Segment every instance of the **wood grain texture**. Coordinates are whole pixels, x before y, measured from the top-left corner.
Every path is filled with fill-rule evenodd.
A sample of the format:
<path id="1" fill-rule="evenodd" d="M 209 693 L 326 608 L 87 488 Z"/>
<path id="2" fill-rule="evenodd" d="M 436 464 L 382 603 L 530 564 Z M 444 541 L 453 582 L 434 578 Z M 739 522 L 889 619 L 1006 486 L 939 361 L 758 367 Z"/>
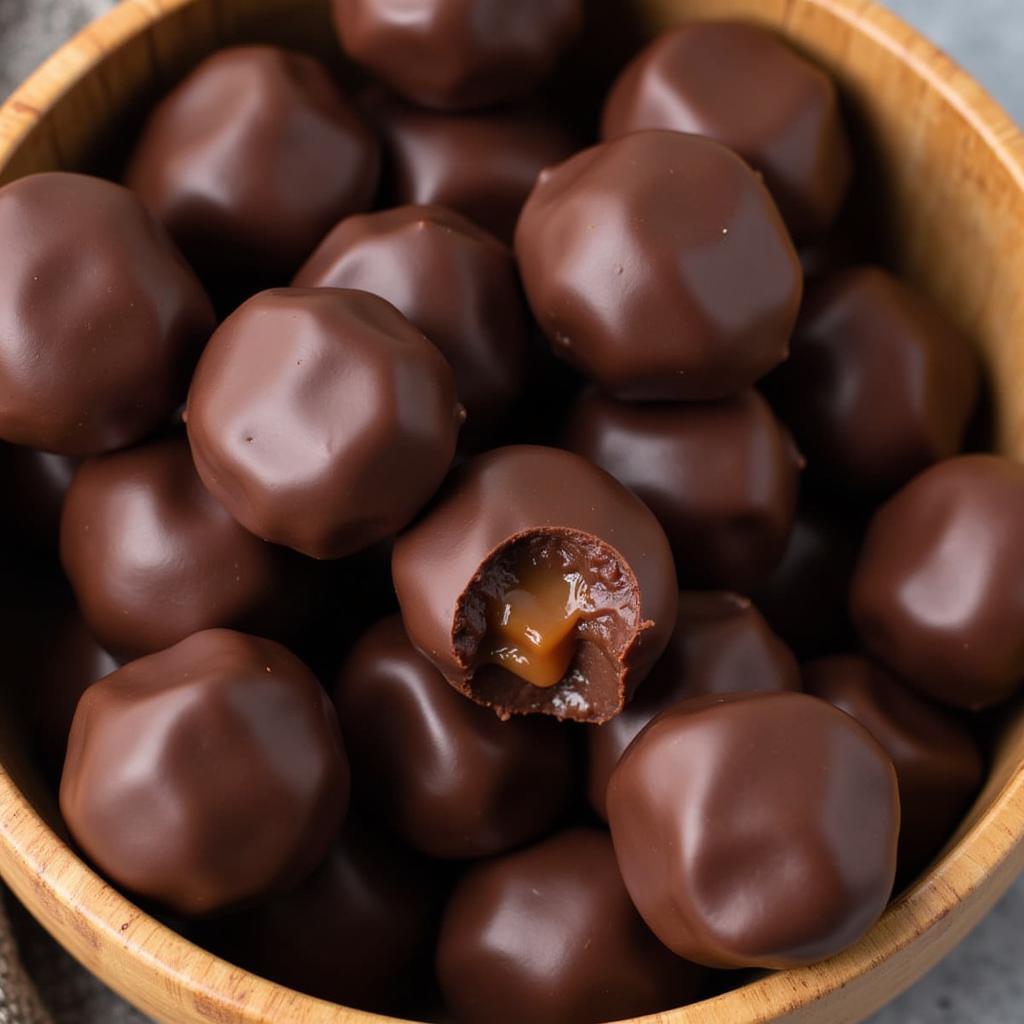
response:
<path id="1" fill-rule="evenodd" d="M 869 152 L 871 173 L 859 183 L 885 227 L 889 261 L 929 292 L 980 348 L 993 381 L 995 423 L 1000 449 L 1024 459 L 1024 140 L 1006 116 L 968 76 L 900 20 L 864 0 L 633 0 L 650 31 L 686 16 L 744 17 L 773 26 L 838 76 Z M 301 996 L 225 964 L 164 928 L 99 879 L 64 844 L 52 805 L 31 766 L 7 696 L 0 726 L 0 873 L 41 922 L 87 967 L 145 1012 L 170 1024 L 286 1022 L 290 1024 L 347 1024 L 386 1020 Z M 0 112 L 0 182 L 37 170 L 103 166 L 118 127 L 138 116 L 150 99 L 215 46 L 234 41 L 265 40 L 330 52 L 325 0 L 128 0 L 60 51 L 17 91 Z M 996 746 L 991 778 L 956 839 L 932 870 L 890 908 L 880 923 L 858 945 L 823 965 L 771 975 L 716 999 L 647 1019 L 660 1024 L 850 1024 L 861 1020 L 923 974 L 971 930 L 1024 867 L 1024 713 L 1012 713 Z"/>

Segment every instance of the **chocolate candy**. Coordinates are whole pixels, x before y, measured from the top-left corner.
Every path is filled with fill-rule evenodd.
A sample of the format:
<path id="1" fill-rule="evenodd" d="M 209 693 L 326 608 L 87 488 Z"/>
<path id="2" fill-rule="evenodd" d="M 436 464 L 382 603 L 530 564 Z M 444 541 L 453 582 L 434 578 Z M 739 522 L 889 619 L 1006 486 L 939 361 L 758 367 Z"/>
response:
<path id="1" fill-rule="evenodd" d="M 439 348 L 453 368 L 460 399 L 467 409 L 469 427 L 477 432 L 495 423 L 510 407 L 525 384 L 527 341 L 525 315 L 513 254 L 497 239 L 462 216 L 441 206 L 409 206 L 346 219 L 327 237 L 293 281 L 296 287 L 360 288 L 390 301 Z"/>
<path id="2" fill-rule="evenodd" d="M 378 183 L 379 143 L 324 67 L 313 58 L 267 45 L 224 49 L 205 59 L 149 116 L 124 179 L 164 223 L 194 265 L 217 280 L 229 273 L 244 274 L 267 284 L 284 284 L 333 225 L 345 215 L 369 208 Z"/>
<path id="3" fill-rule="evenodd" d="M 872 520 L 852 584 L 850 599 L 851 616 L 865 647 L 885 665 L 926 696 L 955 707 L 981 709 L 1011 697 L 1024 679 L 1024 647 L 1020 642 L 1024 617 L 1024 466 L 996 455 L 971 455 L 951 459 L 926 470 L 887 502 Z"/>
<path id="4" fill-rule="evenodd" d="M 631 744 L 613 774 L 607 791 L 607 809 L 618 862 L 633 902 L 654 933 L 675 953 L 711 967 L 786 968 L 813 963 L 840 952 L 867 931 L 884 909 L 894 882 L 899 814 L 896 773 L 885 751 L 858 722 L 819 699 L 795 693 L 763 693 L 697 698 L 663 713 Z"/>
<path id="5" fill-rule="evenodd" d="M 78 174 L 46 173 L 24 177 L 0 189 L 0 248 L 5 254 L 0 290 L 0 439 L 64 455 L 85 457 L 132 444 L 169 418 L 184 395 L 195 360 L 214 327 L 213 309 L 201 286 L 154 219 L 131 192 L 115 184 Z"/>
<path id="6" fill-rule="evenodd" d="M 978 361 L 969 345 L 925 298 L 880 268 L 860 266 L 830 279 L 809 295 L 794 335 L 790 358 L 770 379 L 770 396 L 781 417 L 790 425 L 816 476 L 834 486 L 869 495 L 891 491 L 931 464 L 958 452 L 979 391 Z"/>
<path id="7" fill-rule="evenodd" d="M 565 432 L 566 446 L 601 466 L 638 495 L 658 517 L 672 546 L 680 579 L 699 585 L 729 587 L 744 591 L 765 579 L 784 554 L 793 523 L 801 462 L 789 436 L 760 394 L 750 390 L 720 402 L 695 404 L 626 404 L 591 391 L 576 402 Z"/>
<path id="8" fill-rule="evenodd" d="M 363 65 L 398 93 L 415 103 L 440 110 L 468 110 L 525 96 L 543 80 L 564 48 L 582 27 L 582 0 L 418 0 L 412 7 L 387 0 L 333 0 L 333 12 L 342 47 L 348 56 Z"/>
<path id="9" fill-rule="evenodd" d="M 60 790 L 61 812 L 76 842 L 107 876 L 133 893 L 155 900 L 182 915 L 203 915 L 289 888 L 303 880 L 320 862 L 343 821 L 348 801 L 349 773 L 335 715 L 317 680 L 292 654 L 274 642 L 224 630 L 199 632 L 167 650 L 130 663 L 86 690 L 74 718 Z"/>
<path id="10" fill-rule="evenodd" d="M 680 594 L 677 624 L 664 654 L 636 694 L 619 715 L 606 723 L 588 730 L 588 797 L 596 813 L 605 818 L 605 796 L 610 776 L 630 742 L 661 712 L 692 697 L 742 692 L 800 690 L 800 674 L 796 659 L 784 643 L 775 635 L 749 599 L 733 593 L 691 591 Z"/>
<path id="11" fill-rule="evenodd" d="M 457 401 L 453 373 L 439 351 L 389 303 L 365 292 L 339 289 L 276 289 L 251 298 L 218 329 L 204 353 L 192 383 L 187 408 L 188 434 L 198 473 L 209 490 L 253 534 L 318 558 L 339 558 L 382 540 L 406 525 L 434 493 L 451 464 L 464 411 Z"/>
<path id="12" fill-rule="evenodd" d="M 69 458 L 15 445 L 0 445 L 0 469 L 6 493 L 12 496 L 0 511 L 0 524 L 16 538 L 14 555 L 22 554 L 20 549 L 26 544 L 35 552 L 55 552 L 58 542 L 61 510 L 65 494 L 75 471 L 76 461 Z"/>
<path id="13" fill-rule="evenodd" d="M 537 838 L 554 824 L 567 801 L 575 773 L 568 734 L 553 721 L 530 717 L 506 722 L 457 693 L 409 641 L 398 615 L 380 621 L 360 639 L 340 670 L 335 697 L 355 775 L 357 800 L 413 847 L 435 858 L 487 857 Z"/>
<path id="14" fill-rule="evenodd" d="M 606 140 L 644 129 L 663 129 L 705 136 L 733 149 L 763 176 L 791 230 L 799 237 L 820 233 L 834 221 L 847 190 L 852 169 L 850 147 L 843 127 L 836 86 L 826 73 L 802 57 L 773 34 L 757 26 L 732 22 L 697 21 L 686 23 L 658 37 L 626 67 L 611 90 L 604 108 L 602 134 Z"/>
<path id="15" fill-rule="evenodd" d="M 530 306 L 557 353 L 620 399 L 710 400 L 738 393 L 784 360 L 801 298 L 802 278 L 798 258 L 772 199 L 754 172 L 735 154 L 715 142 L 674 132 L 645 130 L 587 150 L 543 174 L 525 206 L 516 231 L 516 250 Z"/>
<path id="16" fill-rule="evenodd" d="M 523 1024 L 584 1024 L 658 1012 L 689 1002 L 695 995 L 701 972 L 675 957 L 657 941 L 637 914 L 624 888 L 607 833 L 580 828 L 561 833 L 531 848 L 477 865 L 460 882 L 445 914 L 437 951 L 438 976 L 447 1004 L 461 1024 Z"/>
<path id="17" fill-rule="evenodd" d="M 979 748 L 968 730 L 952 715 L 921 698 L 882 668 L 862 657 L 848 655 L 819 659 L 803 667 L 804 689 L 854 717 L 875 737 L 893 760 L 899 785 L 901 816 L 899 846 L 900 876 L 910 878 L 936 854 L 950 835 L 982 782 L 983 764 Z"/>
<path id="18" fill-rule="evenodd" d="M 669 546 L 660 525 L 644 504 L 609 475 L 572 452 L 526 445 L 494 449 L 457 469 L 428 514 L 396 540 L 392 562 L 393 576 L 406 630 L 413 643 L 460 692 L 506 716 L 539 711 L 578 721 L 602 722 L 616 715 L 663 651 L 675 622 L 677 587 Z"/>

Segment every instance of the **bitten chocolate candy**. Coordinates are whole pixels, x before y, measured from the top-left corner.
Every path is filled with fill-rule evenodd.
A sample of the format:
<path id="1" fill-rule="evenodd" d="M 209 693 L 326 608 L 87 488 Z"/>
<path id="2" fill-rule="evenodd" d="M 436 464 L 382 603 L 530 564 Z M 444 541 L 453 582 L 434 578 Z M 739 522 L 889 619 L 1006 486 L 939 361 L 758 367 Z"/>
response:
<path id="1" fill-rule="evenodd" d="M 583 22 L 582 0 L 419 0 L 413 7 L 388 0 L 333 0 L 333 12 L 342 47 L 349 57 L 362 64 L 394 90 L 417 104 L 442 110 L 463 110 L 486 106 L 526 95 L 544 79 L 567 44 L 579 31 Z"/>
<path id="2" fill-rule="evenodd" d="M 0 249 L 4 254 L 4 271 L 0 278 L 0 437 L 8 441 L 68 456 L 96 454 L 132 444 L 169 418 L 183 397 L 196 359 L 214 327 L 213 309 L 201 286 L 154 219 L 132 193 L 117 184 L 78 174 L 46 173 L 24 177 L 0 189 Z"/>
<path id="3" fill-rule="evenodd" d="M 209 630 L 192 636 L 169 649 L 130 663 L 86 690 L 74 717 L 60 790 L 61 812 L 76 842 L 106 875 L 132 892 L 157 901 L 184 916 L 206 914 L 290 888 L 304 879 L 320 862 L 343 821 L 348 804 L 349 774 L 334 711 L 314 676 L 292 654 L 274 642 L 226 630 Z"/>
<path id="4" fill-rule="evenodd" d="M 224 49 L 203 61 L 149 116 L 128 168 L 125 179 L 170 231 L 195 266 L 218 278 L 227 273 L 247 274 L 266 284 L 284 284 L 332 226 L 346 215 L 368 208 L 378 185 L 379 142 L 324 67 L 313 58 L 266 45 Z"/>
<path id="5" fill-rule="evenodd" d="M 530 306 L 556 352 L 620 399 L 707 400 L 737 394 L 785 359 L 802 294 L 802 274 L 797 256 L 773 201 L 756 174 L 733 152 L 707 139 L 665 131 L 645 131 L 585 151 L 543 174 L 526 204 L 516 230 L 516 250 Z"/>
<path id="6" fill-rule="evenodd" d="M 661 526 L 643 503 L 609 475 L 571 452 L 526 445 L 494 449 L 457 469 L 426 516 L 397 538 L 391 566 L 404 624 L 412 642 L 458 690 L 506 718 L 512 714 L 542 712 L 569 719 L 599 723 L 616 715 L 663 651 L 674 626 L 678 594 L 670 550 Z"/>
<path id="7" fill-rule="evenodd" d="M 949 837 L 982 782 L 984 764 L 976 741 L 956 717 L 919 697 L 889 673 L 865 658 L 847 655 L 820 659 L 804 666 L 803 680 L 806 691 L 823 699 L 855 718 L 874 736 L 894 761 L 899 787 L 901 812 L 899 863 L 901 876 L 908 879 L 933 857 Z"/>
<path id="8" fill-rule="evenodd" d="M 477 865 L 460 882 L 445 914 L 437 951 L 437 972 L 446 1002 L 461 1024 L 588 1024 L 666 1010 L 689 1002 L 696 994 L 701 971 L 674 956 L 657 941 L 637 914 L 623 885 L 608 835 L 600 830 L 578 829 L 561 833 L 531 848 Z"/>
<path id="9" fill-rule="evenodd" d="M 1024 616 L 1024 466 L 996 455 L 970 455 L 947 460 L 923 472 L 885 504 L 872 520 L 852 584 L 850 599 L 851 616 L 865 647 L 886 666 L 925 695 L 952 706 L 979 710 L 1011 697 L 1024 679 L 1024 647 L 1020 642 Z"/>
<path id="10" fill-rule="evenodd" d="M 605 469 L 633 491 L 652 509 L 664 528 L 672 546 L 680 579 L 699 585 L 729 587 L 744 591 L 765 579 L 783 556 L 794 521 L 801 460 L 788 434 L 759 393 L 749 389 L 732 399 L 700 404 L 626 404 L 592 390 L 576 401 L 565 432 L 566 446 Z"/>
<path id="11" fill-rule="evenodd" d="M 380 621 L 361 638 L 342 666 L 334 694 L 355 776 L 357 801 L 412 846 L 435 858 L 487 857 L 537 838 L 554 825 L 569 796 L 575 773 L 568 732 L 553 721 L 534 717 L 502 722 L 494 714 L 457 693 L 437 670 L 410 644 L 398 615 Z"/>
<path id="12" fill-rule="evenodd" d="M 814 474 L 839 487 L 869 495 L 893 491 L 930 464 L 959 452 L 979 391 L 978 361 L 969 345 L 925 298 L 880 268 L 859 267 L 840 274 L 810 293 L 794 334 L 790 359 L 769 379 L 770 397 L 783 420 L 792 428 Z"/>
<path id="13" fill-rule="evenodd" d="M 884 910 L 895 878 L 899 807 L 895 769 L 885 751 L 857 721 L 817 698 L 791 693 L 762 693 L 698 698 L 663 713 L 631 744 L 613 774 L 607 791 L 607 809 L 618 862 L 634 904 L 656 935 L 675 953 L 711 967 L 786 968 L 813 963 L 838 953 L 863 935 Z"/>
<path id="14" fill-rule="evenodd" d="M 451 464 L 464 411 L 457 401 L 453 372 L 436 347 L 389 303 L 366 292 L 336 289 L 276 289 L 251 298 L 216 331 L 199 363 L 188 398 L 187 428 L 198 473 L 207 487 L 252 534 L 318 558 L 339 558 L 382 540 L 406 525 L 434 493 Z"/>
<path id="15" fill-rule="evenodd" d="M 478 432 L 497 421 L 517 398 L 525 383 L 527 344 L 525 311 L 513 255 L 504 244 L 457 213 L 440 206 L 408 206 L 346 219 L 326 238 L 294 280 L 295 287 L 355 288 L 370 292 L 390 301 L 439 348 L 453 368 L 460 400 L 467 408 L 469 428 Z"/>
<path id="16" fill-rule="evenodd" d="M 800 672 L 794 655 L 771 629 L 749 599 L 733 593 L 692 591 L 680 593 L 677 623 L 667 649 L 636 694 L 616 718 L 587 730 L 588 754 L 588 797 L 596 813 L 605 818 L 605 796 L 610 776 L 628 746 L 646 724 L 663 711 L 692 697 L 742 692 L 800 690 Z"/>
<path id="17" fill-rule="evenodd" d="M 756 26 L 734 22 L 694 21 L 659 36 L 630 63 L 617 80 L 606 101 L 601 132 L 606 140 L 644 129 L 663 129 L 705 136 L 733 149 L 763 176 L 791 230 L 798 236 L 814 235 L 833 223 L 848 188 L 852 167 L 850 149 L 843 125 L 836 86 L 825 72 L 800 56 L 775 35 Z"/>

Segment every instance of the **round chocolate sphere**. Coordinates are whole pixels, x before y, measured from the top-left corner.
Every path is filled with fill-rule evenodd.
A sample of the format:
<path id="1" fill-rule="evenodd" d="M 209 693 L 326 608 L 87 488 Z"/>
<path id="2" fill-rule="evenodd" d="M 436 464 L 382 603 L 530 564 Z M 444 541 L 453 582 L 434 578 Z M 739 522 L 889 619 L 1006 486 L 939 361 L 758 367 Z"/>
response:
<path id="1" fill-rule="evenodd" d="M 813 963 L 840 952 L 863 935 L 880 916 L 890 896 L 895 875 L 900 806 L 893 763 L 876 740 L 852 718 L 817 698 L 795 693 L 762 693 L 697 698 L 660 714 L 629 747 L 612 776 L 607 793 L 607 809 L 618 862 L 634 904 L 656 935 L 678 955 L 715 968 L 787 968 Z"/>
<path id="2" fill-rule="evenodd" d="M 249 300 L 221 325 L 207 346 L 194 377 L 186 408 L 188 434 L 197 469 L 206 486 L 251 533 L 317 558 L 338 558 L 370 546 L 403 528 L 433 495 L 451 464 L 464 411 L 458 403 L 453 372 L 437 348 L 387 301 L 363 291 L 324 289 L 272 289 Z"/>
<path id="3" fill-rule="evenodd" d="M 4 253 L 4 272 L 0 280 L 0 439 L 78 458 L 131 445 L 168 419 L 184 397 L 193 366 L 214 327 L 214 311 L 201 285 L 155 220 L 131 192 L 113 183 L 78 174 L 44 173 L 22 178 L 0 189 L 0 248 Z"/>
<path id="4" fill-rule="evenodd" d="M 670 131 L 644 131 L 587 150 L 543 174 L 525 206 L 516 231 L 516 250 L 530 306 L 556 352 L 616 397 L 629 400 L 706 400 L 726 397 L 742 391 L 785 359 L 802 292 L 802 272 L 788 233 L 766 188 L 741 158 L 714 141 Z"/>
<path id="5" fill-rule="evenodd" d="M 75 713 L 60 789 L 60 810 L 75 841 L 107 876 L 133 893 L 154 900 L 185 917 L 207 914 L 287 889 L 302 881 L 321 861 L 344 820 L 348 801 L 349 773 L 334 711 L 314 676 L 292 654 L 274 642 L 226 630 L 210 630 L 196 634 L 166 650 L 128 664 L 86 690 Z"/>

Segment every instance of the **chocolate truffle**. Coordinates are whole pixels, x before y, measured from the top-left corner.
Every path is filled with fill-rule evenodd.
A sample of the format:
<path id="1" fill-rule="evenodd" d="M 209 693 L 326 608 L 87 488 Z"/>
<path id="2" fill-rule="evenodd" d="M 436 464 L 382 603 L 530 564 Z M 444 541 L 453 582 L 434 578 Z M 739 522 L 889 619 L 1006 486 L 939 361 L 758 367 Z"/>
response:
<path id="1" fill-rule="evenodd" d="M 617 398 L 652 400 L 710 400 L 737 394 L 784 360 L 802 294 L 802 275 L 796 253 L 772 199 L 757 176 L 738 156 L 714 141 L 669 131 L 644 131 L 591 148 L 543 174 L 525 206 L 517 227 L 515 245 L 528 299 L 554 350 Z"/>
<path id="2" fill-rule="evenodd" d="M 0 189 L 0 251 L 4 252 L 4 271 L 0 279 L 0 439 L 72 457 L 96 454 L 133 444 L 169 418 L 184 396 L 195 361 L 214 327 L 214 312 L 204 290 L 158 224 L 129 190 L 110 182 L 78 174 L 46 173 L 24 177 Z"/>
<path id="3" fill-rule="evenodd" d="M 835 84 L 825 72 L 795 52 L 774 34 L 758 26 L 735 22 L 693 21 L 660 35 L 625 68 L 606 99 L 601 133 L 606 140 L 644 129 L 664 129 L 709 137 L 737 152 L 766 182 L 794 235 L 805 237 L 825 230 L 835 220 L 849 185 L 852 163 Z"/>
<path id="4" fill-rule="evenodd" d="M 771 377 L 769 394 L 781 417 L 793 430 L 815 476 L 844 490 L 869 495 L 891 492 L 927 466 L 958 452 L 979 392 L 978 360 L 967 342 L 926 299 L 879 267 L 858 267 L 830 279 L 809 294 L 794 334 L 790 359 Z"/>
<path id="5" fill-rule="evenodd" d="M 268 46 L 226 48 L 207 58 L 155 108 L 144 128 L 127 170 L 126 181 L 166 226 L 196 267 L 218 278 L 229 272 L 253 275 L 265 284 L 284 284 L 330 228 L 344 216 L 370 207 L 378 182 L 380 144 L 322 64 L 308 56 Z"/>
<path id="6" fill-rule="evenodd" d="M 765 579 L 783 556 L 794 521 L 801 460 L 786 430 L 778 422 L 766 401 L 753 389 L 719 402 L 687 404 L 623 404 L 592 389 L 576 402 L 565 431 L 565 445 L 611 473 L 648 505 L 662 524 L 672 546 L 680 579 L 702 586 L 729 587 L 744 591 Z"/>
<path id="7" fill-rule="evenodd" d="M 334 696 L 353 768 L 358 802 L 412 846 L 435 858 L 485 857 L 538 838 L 554 825 L 569 796 L 574 774 L 570 740 L 566 730 L 553 721 L 535 717 L 502 722 L 493 713 L 458 694 L 408 640 L 398 615 L 380 621 L 361 638 L 342 666 Z"/>
<path id="8" fill-rule="evenodd" d="M 62 562 L 86 621 L 102 645 L 126 659 L 164 649 L 205 628 L 228 627 L 283 638 L 294 635 L 304 612 L 310 611 L 309 591 L 316 584 L 317 567 L 290 551 L 266 543 L 238 525 L 227 510 L 207 492 L 196 473 L 185 438 L 176 437 L 87 461 L 76 474 L 66 500 L 61 533 Z"/>
<path id="9" fill-rule="evenodd" d="M 605 818 L 605 796 L 609 778 L 627 747 L 646 725 L 661 712 L 689 698 L 727 693 L 800 690 L 800 672 L 794 655 L 771 629 L 749 599 L 730 592 L 696 591 L 680 593 L 676 627 L 663 656 L 628 705 L 611 721 L 588 729 L 588 796 L 593 809 Z"/>
<path id="10" fill-rule="evenodd" d="M 1024 586 L 1024 466 L 997 455 L 968 455 L 941 462 L 915 478 L 877 512 L 870 525 L 851 587 L 850 604 L 852 619 L 866 649 L 914 688 L 942 703 L 971 710 L 988 707 L 1011 697 L 1024 679 Z"/>
<path id="11" fill-rule="evenodd" d="M 15 538 L 14 555 L 21 554 L 26 545 L 33 553 L 57 551 L 61 511 L 65 495 L 76 468 L 77 460 L 20 446 L 0 444 L 0 469 L 6 493 L 11 496 L 0 511 L 0 523 Z"/>
<path id="12" fill-rule="evenodd" d="M 187 427 L 196 467 L 205 485 L 249 531 L 266 540 L 288 546 L 315 558 L 338 558 L 367 547 L 404 527 L 436 491 L 451 464 L 464 411 L 457 401 L 453 372 L 437 348 L 387 301 L 362 291 L 325 289 L 274 289 L 251 298 L 218 329 L 201 358 L 188 398 Z"/>
<path id="13" fill-rule="evenodd" d="M 388 300 L 439 348 L 454 370 L 459 397 L 467 409 L 469 427 L 477 431 L 491 425 L 506 412 L 522 390 L 526 375 L 527 331 L 524 306 L 513 255 L 503 243 L 462 216 L 441 206 L 408 206 L 346 219 L 326 238 L 294 280 L 295 287 L 359 288 Z"/>
<path id="14" fill-rule="evenodd" d="M 629 747 L 612 776 L 607 793 L 607 809 L 618 862 L 634 905 L 657 936 L 675 953 L 711 967 L 787 968 L 814 963 L 840 952 L 864 934 L 884 910 L 894 882 L 899 813 L 896 773 L 885 751 L 856 720 L 816 698 L 794 693 L 762 693 L 697 698 L 659 715 Z"/>
<path id="15" fill-rule="evenodd" d="M 106 875 L 129 891 L 154 900 L 183 916 L 203 915 L 290 888 L 303 880 L 321 861 L 342 824 L 348 803 L 349 773 L 334 711 L 316 679 L 295 656 L 274 642 L 224 630 L 199 632 L 167 650 L 130 663 L 87 689 L 74 716 L 60 791 L 61 812 L 76 842 Z"/>
<path id="16" fill-rule="evenodd" d="M 388 0 L 333 0 L 332 9 L 343 50 L 407 100 L 427 107 L 451 111 L 477 108 L 521 97 L 532 91 L 550 71 L 561 53 L 583 25 L 582 0 L 420 0 L 411 5 Z"/>
<path id="17" fill-rule="evenodd" d="M 607 473 L 571 452 L 526 445 L 495 449 L 465 463 L 453 475 L 429 512 L 396 540 L 391 567 L 408 637 L 456 689 L 505 717 L 514 714 L 541 712 L 579 721 L 602 722 L 616 715 L 663 651 L 674 627 L 678 594 L 670 550 L 661 526 L 643 503 Z"/>
<path id="18" fill-rule="evenodd" d="M 446 1002 L 460 1024 L 589 1024 L 667 1010 L 689 1002 L 696 995 L 700 970 L 672 955 L 649 931 L 632 905 L 620 876 L 611 842 L 604 831 L 579 829 L 563 832 L 530 848 L 474 866 L 458 885 L 444 916 L 437 952 L 438 977 Z"/>
<path id="19" fill-rule="evenodd" d="M 918 696 L 882 668 L 863 657 L 848 655 L 819 659 L 804 666 L 803 680 L 806 691 L 823 699 L 855 718 L 875 737 L 894 762 L 899 788 L 901 812 L 899 863 L 901 876 L 908 879 L 928 862 L 945 843 L 980 786 L 983 774 L 983 761 L 976 741 L 955 716 Z"/>

